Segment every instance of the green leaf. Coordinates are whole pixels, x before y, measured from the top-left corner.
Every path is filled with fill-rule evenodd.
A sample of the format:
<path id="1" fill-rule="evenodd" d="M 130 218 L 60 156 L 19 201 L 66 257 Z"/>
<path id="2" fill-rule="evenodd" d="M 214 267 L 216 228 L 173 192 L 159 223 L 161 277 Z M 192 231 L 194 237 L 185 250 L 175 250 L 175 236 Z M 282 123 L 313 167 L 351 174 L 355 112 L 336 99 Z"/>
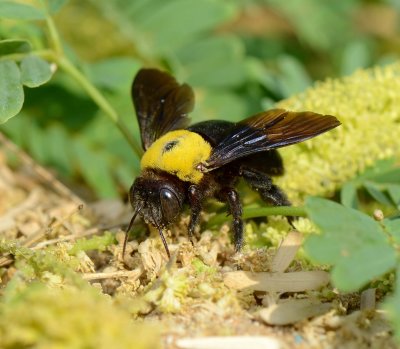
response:
<path id="1" fill-rule="evenodd" d="M 205 92 L 203 97 L 204 99 L 203 103 L 199 104 L 198 105 L 192 115 L 193 119 L 200 121 L 212 119 L 223 119 L 231 121 L 239 121 L 243 119 L 243 116 L 247 114 L 246 106 L 243 100 L 236 94 L 229 92 L 223 92 L 217 89 L 210 89 Z"/>
<path id="2" fill-rule="evenodd" d="M 352 208 L 357 208 L 358 206 L 357 187 L 355 183 L 353 182 L 348 182 L 343 185 L 343 186 L 341 190 L 341 202 L 344 206 Z"/>
<path id="3" fill-rule="evenodd" d="M 341 75 L 347 75 L 352 74 L 355 70 L 367 67 L 369 64 L 371 59 L 370 54 L 371 50 L 368 46 L 368 42 L 366 40 L 362 40 L 358 39 L 357 41 L 351 42 L 345 48 L 343 54 L 341 68 Z"/>
<path id="4" fill-rule="evenodd" d="M 400 184 L 400 168 L 394 168 L 392 169 L 376 175 L 373 179 L 374 182 L 379 183 L 385 184 L 388 183 L 396 184 Z"/>
<path id="5" fill-rule="evenodd" d="M 297 1 L 299 0 L 288 0 L 284 1 L 278 0 L 264 0 L 278 12 L 286 18 L 294 28 L 294 33 L 298 36 L 301 41 L 319 51 L 324 50 L 336 50 L 342 43 L 346 41 L 352 32 L 351 27 L 351 19 L 350 14 L 354 12 L 357 2 L 353 1 L 333 1 L 307 0 Z"/>
<path id="6" fill-rule="evenodd" d="M 368 193 L 378 202 L 385 205 L 391 206 L 393 204 L 392 203 L 388 197 L 382 191 L 377 185 L 372 182 L 367 181 L 363 184 Z"/>
<path id="7" fill-rule="evenodd" d="M 355 291 L 374 279 L 386 273 L 395 267 L 397 263 L 397 257 L 395 249 L 388 244 L 369 244 L 355 253 L 351 253 L 347 256 L 343 256 L 341 261 L 334 266 L 332 273 L 332 282 L 337 285 L 344 291 Z"/>
<path id="8" fill-rule="evenodd" d="M 51 69 L 49 63 L 37 56 L 31 55 L 24 58 L 21 63 L 21 81 L 25 86 L 32 87 L 37 87 L 49 81 L 52 75 Z"/>
<path id="9" fill-rule="evenodd" d="M 393 237 L 397 244 L 398 243 L 399 245 L 400 241 L 400 219 L 398 218 L 396 219 L 385 219 L 383 222 L 384 225 L 387 230 Z"/>
<path id="10" fill-rule="evenodd" d="M 159 53 L 170 52 L 176 48 L 187 42 L 191 42 L 195 36 L 201 33 L 212 29 L 233 17 L 234 13 L 234 6 L 223 2 L 210 0 L 195 1 L 179 0 L 172 0 L 163 2 L 154 2 L 158 5 L 155 11 L 152 5 L 149 11 L 142 10 L 140 16 L 133 14 L 138 28 L 148 35 L 148 39 L 152 41 L 152 48 Z"/>
<path id="11" fill-rule="evenodd" d="M 388 193 L 393 202 L 396 206 L 399 206 L 400 204 L 400 185 L 392 184 L 388 184 L 386 187 Z"/>
<path id="12" fill-rule="evenodd" d="M 57 13 L 67 2 L 69 0 L 47 0 L 50 13 L 53 14 Z"/>
<path id="13" fill-rule="evenodd" d="M 73 147 L 74 151 L 73 154 L 83 176 L 95 193 L 101 197 L 106 198 L 113 198 L 118 196 L 118 192 L 111 173 L 107 160 L 97 152 L 93 151 L 85 144 L 79 140 L 74 143 Z"/>
<path id="14" fill-rule="evenodd" d="M 370 281 L 394 268 L 396 264 L 396 251 L 389 243 L 385 233 L 379 223 L 363 213 L 325 199 L 311 197 L 306 200 L 306 210 L 309 216 L 322 231 L 322 235 L 314 235 L 306 240 L 305 249 L 309 256 L 317 262 L 334 265 L 332 277 L 335 285 L 344 291 L 350 291 L 358 289 Z"/>
<path id="15" fill-rule="evenodd" d="M 51 147 L 46 137 L 45 131 L 38 126 L 32 118 L 26 120 L 26 128 L 25 132 L 26 142 L 27 148 L 34 159 L 40 163 L 47 164 L 50 159 L 50 155 L 49 157 Z"/>
<path id="16" fill-rule="evenodd" d="M 196 41 L 187 45 L 181 50 L 177 52 L 178 58 L 185 67 L 186 74 L 185 81 L 195 86 L 214 87 L 229 87 L 236 86 L 244 82 L 246 78 L 246 66 L 244 62 L 244 48 L 241 42 L 236 37 L 228 36 L 218 36 Z"/>
<path id="17" fill-rule="evenodd" d="M 400 201 L 400 168 L 398 167 L 394 158 L 390 158 L 388 159 L 378 160 L 373 166 L 369 167 L 363 172 L 361 173 L 350 182 L 354 183 L 359 187 L 364 186 L 368 193 L 377 201 L 386 205 L 399 205 Z M 342 195 L 345 190 L 350 190 L 352 187 L 344 188 L 347 184 L 342 189 Z M 389 198 L 386 194 L 385 191 L 387 191 Z M 351 195 L 349 191 L 348 195 Z"/>
<path id="18" fill-rule="evenodd" d="M 388 316 L 391 321 L 394 328 L 394 332 L 396 336 L 398 341 L 400 341 L 400 265 L 396 271 L 395 292 L 389 297 L 388 297 L 384 303 L 384 309 L 388 312 Z"/>
<path id="19" fill-rule="evenodd" d="M 7 123 L 0 125 L 2 131 L 20 147 L 25 147 L 27 139 L 25 130 L 27 130 L 27 118 L 23 111 L 21 111 L 17 118 L 10 119 Z"/>
<path id="20" fill-rule="evenodd" d="M 312 81 L 309 76 L 303 65 L 294 56 L 283 55 L 279 57 L 277 63 L 281 74 L 279 78 L 280 87 L 284 96 L 287 97 L 301 92 L 311 85 Z"/>
<path id="21" fill-rule="evenodd" d="M 347 234 L 350 230 L 354 232 L 350 234 L 349 239 L 353 239 L 351 241 L 360 243 L 359 236 L 373 240 L 385 241 L 384 235 L 376 233 L 381 229 L 379 225 L 375 220 L 359 211 L 349 208 L 343 206 L 330 200 L 314 197 L 309 197 L 306 201 L 306 210 L 309 216 L 314 222 L 318 226 L 326 233 L 338 234 L 340 233 Z M 350 240 L 346 239 L 346 245 Z"/>
<path id="22" fill-rule="evenodd" d="M 22 85 L 20 81 L 20 72 L 16 63 L 12 61 L 0 61 L 0 124 L 5 122 L 12 117 L 19 113 L 22 107 L 24 99 L 24 94 Z"/>
<path id="23" fill-rule="evenodd" d="M 134 76 L 142 64 L 138 60 L 131 58 L 122 58 L 111 58 L 92 64 L 87 67 L 87 73 L 90 79 L 96 86 L 113 90 L 128 92 Z"/>
<path id="24" fill-rule="evenodd" d="M 280 88 L 277 75 L 275 71 L 271 68 L 267 68 L 263 62 L 257 59 L 253 58 L 246 58 L 248 73 L 251 79 L 258 82 L 268 90 L 277 92 Z M 276 101 L 272 101 L 271 97 L 265 96 L 264 92 L 264 99 L 270 98 L 271 102 L 266 109 L 271 109 L 276 103 Z"/>
<path id="25" fill-rule="evenodd" d="M 356 181 L 362 182 L 366 180 L 370 180 L 374 182 L 384 183 L 389 181 L 390 182 L 394 181 L 395 183 L 400 181 L 400 169 L 396 167 L 396 161 L 393 157 L 388 159 L 384 159 L 376 161 L 373 166 L 369 167 L 355 178 Z"/>
<path id="26" fill-rule="evenodd" d="M 45 13 L 39 9 L 30 5 L 25 4 L 14 1 L 0 1 L 0 18 L 4 18 L 20 20 L 40 20 L 45 19 Z"/>
<path id="27" fill-rule="evenodd" d="M 131 167 L 124 163 L 117 165 L 116 172 L 116 176 L 120 184 L 127 189 L 132 185 L 134 177 L 134 173 L 131 168 Z"/>
<path id="28" fill-rule="evenodd" d="M 8 40 L 4 40 L 0 41 L 0 56 L 3 56 L 16 53 L 25 53 L 30 51 L 31 50 L 31 46 L 29 42 L 25 40 L 15 39 L 6 39 Z"/>
<path id="29" fill-rule="evenodd" d="M 51 164 L 54 164 L 63 176 L 72 176 L 73 166 L 70 151 L 70 144 L 72 141 L 69 136 L 66 130 L 65 125 L 63 128 L 62 124 L 55 124 L 46 129 L 46 140 L 48 145 L 52 145 L 48 149 L 48 159 Z"/>

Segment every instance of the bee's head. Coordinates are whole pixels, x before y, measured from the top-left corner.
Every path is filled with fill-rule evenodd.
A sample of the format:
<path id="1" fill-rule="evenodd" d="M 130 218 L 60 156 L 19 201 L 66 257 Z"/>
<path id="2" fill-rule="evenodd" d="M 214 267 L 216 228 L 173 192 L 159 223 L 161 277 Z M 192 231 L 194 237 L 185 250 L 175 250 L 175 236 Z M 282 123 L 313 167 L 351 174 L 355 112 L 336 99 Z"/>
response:
<path id="1" fill-rule="evenodd" d="M 159 229 L 165 228 L 177 219 L 183 208 L 185 196 L 184 184 L 175 177 L 167 174 L 161 174 L 150 171 L 146 171 L 142 175 L 135 180 L 130 190 L 130 201 L 136 214 L 138 211 L 145 221 L 145 222 L 151 224 Z"/>

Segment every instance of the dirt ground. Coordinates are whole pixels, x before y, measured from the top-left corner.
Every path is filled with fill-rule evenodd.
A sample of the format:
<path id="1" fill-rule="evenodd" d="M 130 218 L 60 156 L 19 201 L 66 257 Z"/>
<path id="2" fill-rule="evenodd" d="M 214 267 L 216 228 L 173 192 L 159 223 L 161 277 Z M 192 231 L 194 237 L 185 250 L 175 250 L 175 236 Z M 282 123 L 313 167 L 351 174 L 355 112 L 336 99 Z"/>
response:
<path id="1" fill-rule="evenodd" d="M 193 247 L 185 236 L 186 217 L 167 235 L 173 258 L 168 260 L 156 232 L 150 231 L 149 238 L 142 223 L 136 226 L 128 244 L 126 256 L 122 257 L 123 229 L 130 220 L 131 210 L 127 205 L 117 201 L 85 202 L 55 178 L 52 173 L 36 164 L 22 152 L 4 144 L 0 152 L 0 239 L 8 239 L 34 251 L 71 244 L 84 237 L 91 238 L 111 232 L 116 240 L 102 251 L 88 250 L 84 252 L 84 261 L 76 271 L 85 280 L 113 297 L 123 296 L 138 299 L 134 321 L 151 323 L 160 328 L 165 348 L 235 348 L 229 340 L 230 336 L 244 336 L 234 340 L 238 347 L 266 348 L 267 339 L 271 348 L 396 348 L 391 329 L 386 320 L 384 310 L 378 310 L 383 293 L 380 289 L 369 289 L 360 294 L 341 294 L 329 285 L 329 274 L 324 270 L 308 265 L 295 257 L 302 240 L 301 234 L 292 230 L 278 248 L 245 250 L 241 255 L 235 254 L 229 237 L 229 225 L 225 224 L 217 232 L 204 230 Z M 1 294 L 17 271 L 13 254 L 4 254 L 0 256 L 1 280 Z M 218 336 L 211 344 L 202 342 L 201 337 Z"/>

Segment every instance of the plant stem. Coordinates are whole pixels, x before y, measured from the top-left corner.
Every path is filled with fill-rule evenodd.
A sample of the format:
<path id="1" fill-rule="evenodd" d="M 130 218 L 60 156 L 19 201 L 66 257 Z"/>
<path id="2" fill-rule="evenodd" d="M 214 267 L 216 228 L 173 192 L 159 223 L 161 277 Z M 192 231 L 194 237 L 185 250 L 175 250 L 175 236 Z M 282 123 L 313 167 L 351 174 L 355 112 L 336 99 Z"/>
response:
<path id="1" fill-rule="evenodd" d="M 142 150 L 138 143 L 133 139 L 129 130 L 120 118 L 115 110 L 96 87 L 65 57 L 61 57 L 56 60 L 60 68 L 62 69 L 77 81 L 104 113 L 114 122 L 126 139 L 131 146 L 139 158 L 142 154 Z"/>
<path id="2" fill-rule="evenodd" d="M 273 206 L 271 207 L 244 208 L 242 217 L 245 219 L 258 217 L 262 217 L 274 215 L 307 217 L 304 207 L 280 206 Z M 210 227 L 222 224 L 227 221 L 227 216 L 224 212 L 223 214 L 218 214 L 210 219 L 207 223 L 207 226 Z"/>
<path id="3" fill-rule="evenodd" d="M 307 217 L 307 214 L 304 207 L 283 206 L 273 206 L 271 207 L 248 208 L 244 208 L 243 213 L 243 218 L 245 219 L 259 217 L 274 215 L 291 216 Z"/>
<path id="4" fill-rule="evenodd" d="M 47 15 L 46 19 L 46 23 L 49 31 L 50 39 L 51 42 L 53 46 L 53 48 L 55 52 L 58 56 L 62 56 L 63 54 L 63 50 L 61 41 L 57 30 L 53 20 L 51 16 Z"/>
<path id="5" fill-rule="evenodd" d="M 62 44 L 56 26 L 43 1 L 42 4 L 47 11 L 46 22 L 47 25 L 51 43 L 53 48 L 53 59 L 58 65 L 62 69 L 77 81 L 99 107 L 115 124 L 119 129 L 136 154 L 140 158 L 142 154 L 142 149 L 138 143 L 133 139 L 129 130 L 119 117 L 116 111 L 97 88 L 71 63 L 65 55 L 62 48 Z"/>

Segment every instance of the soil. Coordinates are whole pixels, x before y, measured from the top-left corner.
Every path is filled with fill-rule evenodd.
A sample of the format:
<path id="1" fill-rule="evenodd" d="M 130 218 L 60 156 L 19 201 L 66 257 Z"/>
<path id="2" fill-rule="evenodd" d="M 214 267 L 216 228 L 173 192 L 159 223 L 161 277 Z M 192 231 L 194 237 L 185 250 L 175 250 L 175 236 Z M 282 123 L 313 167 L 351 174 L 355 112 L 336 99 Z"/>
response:
<path id="1" fill-rule="evenodd" d="M 204 230 L 193 247 L 185 235 L 186 217 L 168 233 L 168 239 L 173 259 L 168 260 L 156 232 L 150 229 L 150 237 L 141 223 L 134 228 L 138 236 L 129 240 L 125 257 L 121 253 L 124 236 L 123 230 L 129 222 L 131 211 L 127 205 L 115 200 L 87 203 L 58 181 L 50 171 L 41 167 L 20 151 L 9 144 L 0 153 L 0 237 L 15 241 L 21 245 L 34 250 L 43 249 L 63 243 L 72 243 L 83 237 L 101 236 L 107 231 L 116 235 L 116 242 L 102 251 L 86 251 L 87 263 L 78 271 L 84 279 L 113 297 L 125 296 L 140 299 L 135 321 L 143 321 L 161 326 L 164 348 L 201 348 L 199 338 L 207 336 L 265 336 L 274 340 L 280 348 L 396 348 L 391 329 L 383 312 L 375 301 L 383 295 L 379 291 L 371 290 L 363 294 L 363 302 L 359 293 L 341 294 L 314 274 L 318 287 L 310 286 L 304 279 L 303 291 L 293 291 L 293 285 L 276 287 L 280 279 L 274 283 L 249 287 L 243 286 L 236 276 L 246 272 L 263 277 L 263 272 L 296 277 L 295 273 L 319 271 L 317 267 L 310 267 L 290 256 L 282 257 L 285 270 L 275 271 L 277 248 L 263 249 L 247 249 L 240 255 L 235 254 L 229 236 L 229 225 L 225 224 L 217 232 Z M 0 266 L 3 270 L 1 288 L 5 287 L 16 271 L 13 255 L 2 255 L 0 259 Z M 237 280 L 239 286 L 231 287 L 227 281 L 227 274 Z M 191 343 L 179 342 L 182 338 L 194 339 Z"/>

